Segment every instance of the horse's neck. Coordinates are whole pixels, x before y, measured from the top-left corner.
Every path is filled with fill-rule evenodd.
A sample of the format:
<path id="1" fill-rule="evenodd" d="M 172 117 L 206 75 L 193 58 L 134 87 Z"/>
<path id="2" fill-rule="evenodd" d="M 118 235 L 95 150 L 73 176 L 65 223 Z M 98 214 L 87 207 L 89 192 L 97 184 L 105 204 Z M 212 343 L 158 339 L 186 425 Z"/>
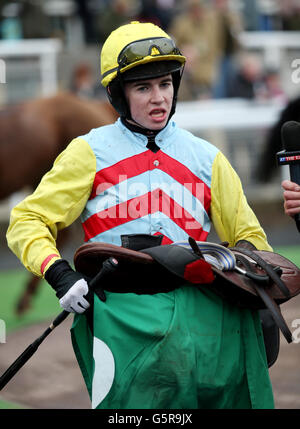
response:
<path id="1" fill-rule="evenodd" d="M 59 125 L 62 133 L 66 139 L 70 140 L 77 136 L 85 134 L 92 129 L 112 122 L 116 119 L 114 113 L 106 103 L 97 103 L 92 101 L 76 99 L 70 100 L 65 103 L 60 103 L 55 110 L 56 121 Z"/>

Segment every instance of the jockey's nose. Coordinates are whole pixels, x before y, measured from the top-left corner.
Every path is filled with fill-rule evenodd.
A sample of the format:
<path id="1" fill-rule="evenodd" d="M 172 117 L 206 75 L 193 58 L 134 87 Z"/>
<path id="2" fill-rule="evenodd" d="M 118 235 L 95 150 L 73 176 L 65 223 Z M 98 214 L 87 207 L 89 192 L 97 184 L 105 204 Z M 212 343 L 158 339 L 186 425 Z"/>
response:
<path id="1" fill-rule="evenodd" d="M 163 102 L 164 99 L 162 91 L 158 84 L 152 87 L 151 94 L 151 102 L 155 103 L 159 103 Z"/>

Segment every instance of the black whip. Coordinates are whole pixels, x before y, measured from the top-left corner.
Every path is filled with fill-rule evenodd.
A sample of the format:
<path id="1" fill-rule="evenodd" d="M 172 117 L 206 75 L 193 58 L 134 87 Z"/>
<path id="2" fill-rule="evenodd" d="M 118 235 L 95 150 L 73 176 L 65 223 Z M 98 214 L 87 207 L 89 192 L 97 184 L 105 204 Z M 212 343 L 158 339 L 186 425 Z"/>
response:
<path id="1" fill-rule="evenodd" d="M 3 374 L 0 378 L 0 392 L 12 378 L 18 372 L 37 350 L 40 345 L 50 333 L 66 319 L 70 313 L 64 310 L 55 318 L 47 329 L 31 344 L 25 349 L 22 353 L 10 366 Z M 106 275 L 115 271 L 117 267 L 118 261 L 113 258 L 109 258 L 103 262 L 102 268 L 97 274 L 89 283 L 89 289 L 93 291 L 95 289 L 102 277 Z"/>

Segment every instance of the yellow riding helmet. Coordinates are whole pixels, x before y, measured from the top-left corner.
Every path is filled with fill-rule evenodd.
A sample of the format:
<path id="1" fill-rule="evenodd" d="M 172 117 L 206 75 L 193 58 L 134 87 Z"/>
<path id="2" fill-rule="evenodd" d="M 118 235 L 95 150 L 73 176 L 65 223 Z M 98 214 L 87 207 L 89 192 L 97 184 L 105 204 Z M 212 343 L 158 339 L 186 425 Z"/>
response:
<path id="1" fill-rule="evenodd" d="M 118 73 L 122 73 L 139 65 L 145 64 L 156 61 L 177 61 L 183 65 L 186 59 L 179 51 L 171 37 L 159 27 L 151 23 L 142 23 L 134 21 L 129 24 L 123 25 L 112 32 L 103 45 L 101 55 L 101 72 L 102 78 L 101 83 L 105 88 L 114 80 Z"/>

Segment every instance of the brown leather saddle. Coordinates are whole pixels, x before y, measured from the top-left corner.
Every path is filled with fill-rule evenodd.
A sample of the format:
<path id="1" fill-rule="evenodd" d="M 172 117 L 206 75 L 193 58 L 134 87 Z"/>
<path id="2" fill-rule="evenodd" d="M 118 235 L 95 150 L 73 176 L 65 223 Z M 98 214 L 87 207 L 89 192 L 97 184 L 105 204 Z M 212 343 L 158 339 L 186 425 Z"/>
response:
<path id="1" fill-rule="evenodd" d="M 77 271 L 89 278 L 93 278 L 100 270 L 104 261 L 112 257 L 118 261 L 118 269 L 102 280 L 101 287 L 105 290 L 121 293 L 132 292 L 139 294 L 167 292 L 181 286 L 185 283 L 205 285 L 216 293 L 233 304 L 243 308 L 257 309 L 269 309 L 275 322 L 289 343 L 292 342 L 292 335 L 281 313 L 279 306 L 300 293 L 300 270 L 296 265 L 283 256 L 273 252 L 233 248 L 229 249 L 235 259 L 235 268 L 228 270 L 219 269 L 205 260 L 205 256 L 198 247 L 197 242 L 189 238 L 190 248 L 180 246 L 175 244 L 154 246 L 146 249 L 135 250 L 111 244 L 98 242 L 85 244 L 78 248 L 74 256 L 74 264 Z M 202 276 L 200 270 L 211 270 L 212 276 Z M 193 276 L 185 276 L 190 266 L 193 270 Z M 203 265 L 196 265 L 200 261 Z"/>

